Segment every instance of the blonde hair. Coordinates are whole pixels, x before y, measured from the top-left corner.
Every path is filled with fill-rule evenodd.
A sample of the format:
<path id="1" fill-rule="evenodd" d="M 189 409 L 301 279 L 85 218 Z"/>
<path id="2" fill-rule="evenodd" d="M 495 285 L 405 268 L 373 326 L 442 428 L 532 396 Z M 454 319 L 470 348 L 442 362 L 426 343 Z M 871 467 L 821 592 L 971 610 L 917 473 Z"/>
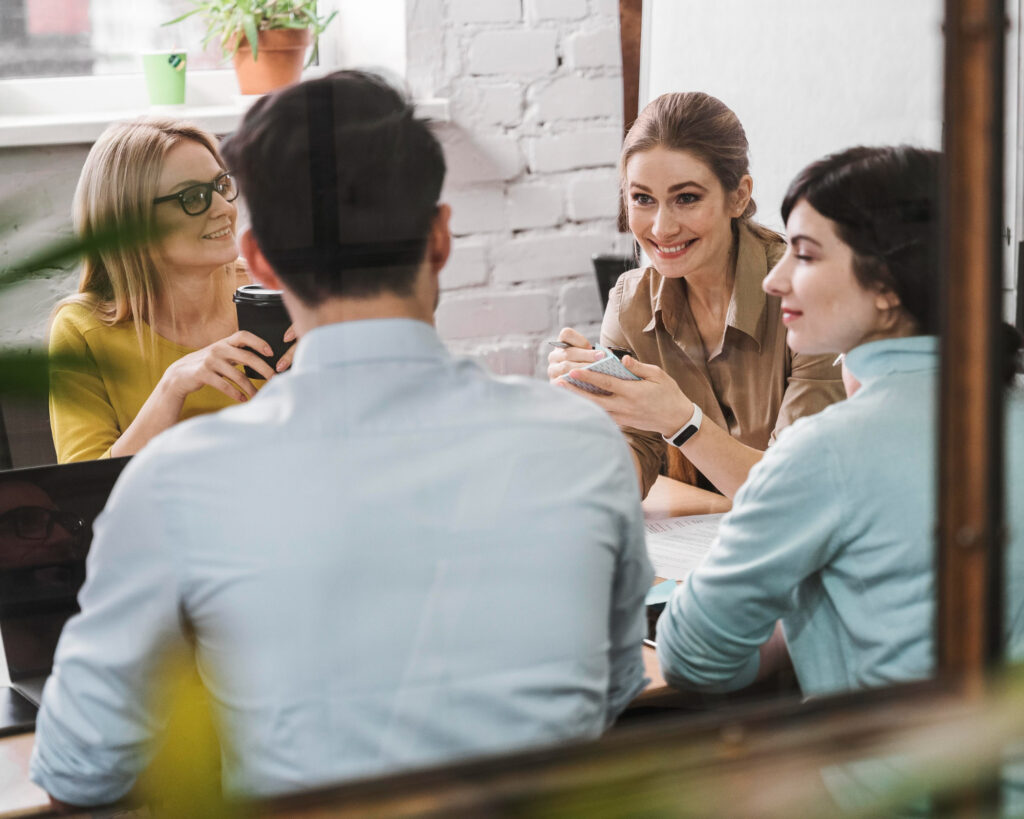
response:
<path id="1" fill-rule="evenodd" d="M 633 155 L 658 147 L 692 153 L 709 167 L 727 193 L 735 192 L 744 176 L 749 174 L 749 146 L 743 127 L 735 113 L 717 98 L 701 92 L 664 93 L 644 107 L 625 137 L 619 163 L 621 189 L 624 200 L 628 205 L 626 186 L 626 165 Z M 761 240 L 781 240 L 780 235 L 752 220 L 757 208 L 752 197 L 741 216 L 733 222 L 745 223 Z"/>
<path id="2" fill-rule="evenodd" d="M 79 179 L 73 202 L 73 223 L 76 234 L 83 238 L 107 234 L 120 228 L 130 228 L 142 241 L 136 239 L 98 251 L 90 251 L 83 258 L 77 294 L 61 301 L 54 310 L 54 315 L 67 303 L 77 303 L 89 307 L 104 324 L 111 326 L 128 321 L 133 322 L 141 344 L 143 323 L 151 320 L 163 288 L 160 269 L 145 238 L 152 234 L 155 224 L 153 204 L 166 155 L 173 146 L 185 140 L 191 140 L 205 147 L 223 168 L 224 163 L 213 135 L 193 124 L 165 118 L 146 117 L 134 121 L 114 123 L 103 132 L 88 154 Z"/>

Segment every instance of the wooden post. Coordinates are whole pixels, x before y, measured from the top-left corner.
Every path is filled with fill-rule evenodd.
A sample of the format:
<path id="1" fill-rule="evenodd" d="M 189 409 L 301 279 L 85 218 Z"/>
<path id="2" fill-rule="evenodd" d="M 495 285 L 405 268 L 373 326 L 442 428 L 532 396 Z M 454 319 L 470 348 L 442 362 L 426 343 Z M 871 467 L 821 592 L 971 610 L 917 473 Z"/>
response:
<path id="1" fill-rule="evenodd" d="M 639 114 L 639 97 L 642 15 L 643 0 L 620 0 L 619 5 L 620 31 L 620 45 L 622 62 L 623 110 L 623 138 Z M 628 221 L 624 202 L 620 196 L 618 222 L 618 230 L 622 233 L 629 233 Z"/>
<path id="2" fill-rule="evenodd" d="M 1001 328 L 1001 238 L 1003 190 L 1003 146 L 1004 40 L 1006 25 L 1003 0 L 945 0 L 945 167 L 943 201 L 947 209 L 943 252 L 942 367 L 940 394 L 938 592 L 938 672 L 963 681 L 968 696 L 982 693 L 986 669 L 1002 660 L 1003 460 L 1001 450 L 1003 411 Z"/>
<path id="3" fill-rule="evenodd" d="M 623 136 L 628 131 L 639 111 L 639 92 L 642 14 L 642 0 L 620 0 L 619 5 L 620 29 L 620 42 L 622 61 L 623 95 Z"/>

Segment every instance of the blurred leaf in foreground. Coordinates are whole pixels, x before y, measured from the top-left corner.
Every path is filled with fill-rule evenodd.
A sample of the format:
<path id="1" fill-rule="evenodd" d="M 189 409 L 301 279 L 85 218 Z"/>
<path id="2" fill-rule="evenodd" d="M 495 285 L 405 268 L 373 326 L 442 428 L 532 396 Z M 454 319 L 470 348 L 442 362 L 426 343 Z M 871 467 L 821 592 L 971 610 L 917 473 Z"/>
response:
<path id="1" fill-rule="evenodd" d="M 95 232 L 86 237 L 70 236 L 47 243 L 11 266 L 0 269 L 0 291 L 36 276 L 40 271 L 67 266 L 86 255 L 139 246 L 157 239 L 162 232 L 151 225 L 137 221 L 122 224 Z M 81 363 L 76 357 L 64 356 L 55 361 L 50 359 L 45 348 L 41 346 L 36 348 L 0 349 L 0 396 L 46 400 L 48 396 L 48 370 L 50 365 L 75 368 Z M 0 242 L 16 228 L 19 221 L 12 205 L 16 197 L 9 197 L 0 201 Z"/>
<path id="2" fill-rule="evenodd" d="M 50 356 L 44 346 L 7 349 L 0 349 L 0 396 L 27 399 L 47 400 L 49 393 L 49 367 L 76 369 L 83 363 L 79 356 L 67 355 Z"/>
<path id="3" fill-rule="evenodd" d="M 52 241 L 13 265 L 0 271 L 0 290 L 32 277 L 41 270 L 65 266 L 87 254 L 96 254 L 120 248 L 135 247 L 157 239 L 159 233 L 149 225 L 136 222 L 116 226 L 97 231 L 85 237 L 71 236 Z M 0 214 L 0 225 L 4 218 Z"/>

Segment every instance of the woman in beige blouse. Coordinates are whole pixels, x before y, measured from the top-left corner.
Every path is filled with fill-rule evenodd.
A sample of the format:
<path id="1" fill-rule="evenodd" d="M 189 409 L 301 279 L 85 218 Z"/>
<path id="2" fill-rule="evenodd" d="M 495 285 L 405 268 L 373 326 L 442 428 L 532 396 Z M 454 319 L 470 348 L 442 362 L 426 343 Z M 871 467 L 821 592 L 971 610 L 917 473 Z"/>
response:
<path id="1" fill-rule="evenodd" d="M 642 381 L 629 381 L 574 368 L 602 357 L 578 331 L 563 328 L 559 339 L 573 346 L 550 353 L 548 375 L 554 380 L 567 373 L 611 394 L 595 396 L 561 380 L 555 383 L 597 402 L 623 427 L 633 451 L 644 496 L 667 461 L 667 475 L 697 484 L 696 470 L 722 493 L 731 498 L 778 432 L 799 417 L 813 414 L 844 396 L 839 369 L 830 357 L 793 354 L 788 348 L 778 299 L 764 294 L 760 283 L 784 252 L 784 239 L 752 220 L 755 209 L 745 133 L 735 114 L 719 100 L 702 93 L 664 94 L 645 107 L 627 135 L 619 164 L 630 229 L 652 264 L 624 274 L 612 289 L 601 332 L 602 345 L 632 351 L 622 361 Z"/>

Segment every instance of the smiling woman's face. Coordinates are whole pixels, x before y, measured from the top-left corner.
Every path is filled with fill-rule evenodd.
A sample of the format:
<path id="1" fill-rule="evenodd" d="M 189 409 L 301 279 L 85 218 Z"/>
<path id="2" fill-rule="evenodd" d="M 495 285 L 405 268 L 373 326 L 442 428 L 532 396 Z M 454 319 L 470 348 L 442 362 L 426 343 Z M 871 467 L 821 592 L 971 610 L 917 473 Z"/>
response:
<path id="1" fill-rule="evenodd" d="M 787 343 L 793 351 L 806 354 L 845 353 L 861 344 L 896 334 L 891 317 L 899 302 L 892 293 L 865 289 L 854 275 L 854 251 L 838 236 L 835 223 L 821 214 L 802 198 L 792 209 L 787 223 L 788 247 L 783 257 L 764 280 L 764 291 L 781 299 L 783 321 L 788 329 Z"/>
<path id="2" fill-rule="evenodd" d="M 746 181 L 737 191 L 726 192 L 710 167 L 690 152 L 656 147 L 630 156 L 625 169 L 629 228 L 659 273 L 668 278 L 685 278 L 694 274 L 721 275 L 727 271 L 732 242 L 732 220 L 742 215 L 750 196 Z"/>
<path id="3" fill-rule="evenodd" d="M 212 271 L 235 260 L 238 254 L 235 234 L 237 211 L 236 206 L 214 191 L 209 209 L 198 215 L 187 215 L 176 200 L 155 204 L 158 225 L 166 232 L 161 239 L 155 256 L 171 271 L 189 270 Z M 201 144 L 189 139 L 184 139 L 172 147 L 166 154 L 157 190 L 157 197 L 170 195 L 198 183 L 209 183 L 224 171 L 215 157 Z"/>

